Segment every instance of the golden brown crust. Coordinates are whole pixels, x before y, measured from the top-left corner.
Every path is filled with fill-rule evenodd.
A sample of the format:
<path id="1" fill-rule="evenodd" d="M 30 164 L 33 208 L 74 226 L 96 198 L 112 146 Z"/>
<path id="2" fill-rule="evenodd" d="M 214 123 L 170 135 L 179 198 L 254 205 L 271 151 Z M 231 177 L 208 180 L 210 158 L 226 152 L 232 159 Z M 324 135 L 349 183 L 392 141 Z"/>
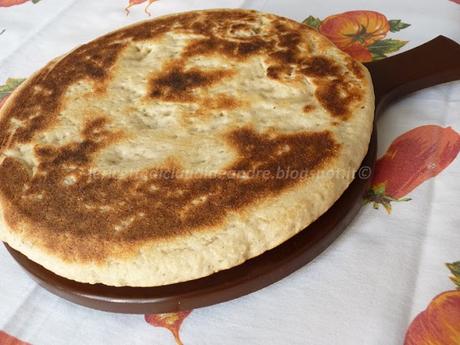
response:
<path id="1" fill-rule="evenodd" d="M 33 177 L 16 159 L 6 158 L 0 167 L 0 192 L 9 202 L 17 214 L 40 226 L 42 233 L 35 232 L 30 236 L 41 237 L 47 247 L 58 252 L 60 257 L 82 260 L 95 260 L 108 255 L 86 245 L 86 239 L 90 237 L 102 241 L 110 237 L 113 245 L 173 237 L 204 227 L 217 225 L 223 221 L 228 212 L 235 211 L 270 195 L 275 195 L 300 180 L 300 178 L 275 178 L 278 171 L 307 171 L 312 173 L 335 157 L 339 147 L 329 132 L 305 133 L 293 135 L 261 135 L 248 128 L 231 131 L 228 136 L 228 140 L 238 153 L 238 160 L 216 177 L 188 178 L 177 178 L 181 170 L 152 168 L 134 176 L 119 178 L 91 175 L 92 155 L 101 148 L 116 140 L 117 135 L 104 130 L 105 119 L 99 118 L 87 124 L 82 133 L 83 141 L 70 143 L 58 148 L 50 147 L 36 147 L 35 152 L 41 163 Z M 56 234 L 66 235 L 73 240 L 74 252 L 66 251 L 68 243 L 56 242 Z M 130 219 L 129 224 L 115 231 L 116 224 L 122 224 L 125 219 Z M 245 180 L 237 177 L 243 174 L 251 177 Z M 65 181 L 70 178 L 76 182 L 67 185 Z M 68 168 L 73 165 L 79 168 Z"/>
<path id="2" fill-rule="evenodd" d="M 364 100 L 361 82 L 367 82 L 362 66 L 345 57 L 347 65 L 340 64 L 306 39 L 311 29 L 287 19 L 245 10 L 216 10 L 174 15 L 135 25 L 112 33 L 86 44 L 41 70 L 16 92 L 1 113 L 0 130 L 2 161 L 0 165 L 0 194 L 5 220 L 12 232 L 17 231 L 25 238 L 33 238 L 39 247 L 67 262 L 104 262 L 109 258 L 136 255 L 142 244 L 157 241 L 169 241 L 207 229 L 222 226 L 230 215 L 245 210 L 261 201 L 273 198 L 305 180 L 305 174 L 287 178 L 277 178 L 278 171 L 306 171 L 311 174 L 332 166 L 341 153 L 342 146 L 330 130 L 302 130 L 292 133 L 273 131 L 260 132 L 254 126 L 233 124 L 224 129 L 222 139 L 231 150 L 234 158 L 217 176 L 182 177 L 182 163 L 171 157 L 161 163 L 124 175 L 101 174 L 94 170 L 98 153 L 127 140 L 134 134 L 112 124 L 111 114 L 101 110 L 85 110 L 85 120 L 76 139 L 43 144 L 34 140 L 58 124 L 62 113 L 73 101 L 64 95 L 81 81 L 94 83 L 94 92 L 106 94 L 120 55 L 135 42 L 154 43 L 172 32 L 193 37 L 184 48 L 159 69 L 147 74 L 144 101 L 196 106 L 182 121 L 213 116 L 221 110 L 228 111 L 245 107 L 252 102 L 241 93 L 231 94 L 209 90 L 225 83 L 235 75 L 235 66 L 257 56 L 263 58 L 266 77 L 280 84 L 301 85 L 306 79 L 315 86 L 316 105 L 307 98 L 299 111 L 307 117 L 320 107 L 332 117 L 334 125 L 352 118 L 355 106 Z M 5 155 L 6 151 L 28 144 L 33 145 L 34 169 L 16 156 Z M 224 57 L 229 62 L 216 67 L 189 66 L 190 61 L 216 57 Z M 257 28 L 269 26 L 262 35 Z"/>
<path id="3" fill-rule="evenodd" d="M 159 75 L 155 75 L 150 81 L 150 85 L 149 96 L 153 99 L 157 99 L 172 102 L 188 102 L 194 100 L 193 93 L 194 88 L 204 89 L 216 83 L 221 82 L 223 78 L 232 75 L 231 71 L 221 70 L 205 71 L 194 68 L 185 71 L 182 66 L 178 66 L 175 64 L 164 69 L 166 70 Z"/>

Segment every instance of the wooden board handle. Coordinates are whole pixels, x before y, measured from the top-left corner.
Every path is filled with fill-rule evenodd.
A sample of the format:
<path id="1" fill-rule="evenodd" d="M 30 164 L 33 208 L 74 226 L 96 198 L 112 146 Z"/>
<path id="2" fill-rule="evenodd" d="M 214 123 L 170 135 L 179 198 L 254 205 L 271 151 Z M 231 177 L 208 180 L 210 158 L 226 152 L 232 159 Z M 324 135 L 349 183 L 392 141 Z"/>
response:
<path id="1" fill-rule="evenodd" d="M 390 101 L 412 92 L 428 87 L 443 83 L 460 79 L 460 45 L 454 41 L 444 36 L 439 36 L 434 39 L 420 46 L 400 54 L 384 59 L 364 64 L 370 71 L 373 81 L 376 100 L 376 117 Z"/>

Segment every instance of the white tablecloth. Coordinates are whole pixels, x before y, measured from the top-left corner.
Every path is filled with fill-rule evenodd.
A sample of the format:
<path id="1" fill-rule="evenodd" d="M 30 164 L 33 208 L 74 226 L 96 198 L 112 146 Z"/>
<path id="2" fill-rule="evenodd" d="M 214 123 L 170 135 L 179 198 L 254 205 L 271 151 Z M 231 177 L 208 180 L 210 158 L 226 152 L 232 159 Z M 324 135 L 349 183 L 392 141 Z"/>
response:
<path id="1" fill-rule="evenodd" d="M 441 295 L 430 306 L 431 300 L 443 292 L 456 289 L 454 282 L 448 279 L 450 273 L 444 263 L 460 261 L 460 159 L 455 159 L 460 143 L 460 82 L 452 82 L 415 93 L 391 105 L 379 121 L 379 156 L 383 155 L 395 139 L 402 135 L 401 139 L 395 142 L 396 161 L 384 162 L 380 165 L 382 175 L 388 174 L 389 183 L 403 183 L 397 169 L 389 169 L 388 164 L 400 164 L 417 182 L 411 191 L 399 188 L 398 197 L 409 197 L 410 201 L 393 202 L 391 215 L 382 207 L 375 209 L 368 203 L 342 236 L 314 261 L 283 280 L 251 295 L 229 302 L 192 311 L 183 321 L 180 336 L 184 344 L 235 344 L 390 345 L 403 344 L 407 332 L 406 344 L 460 344 L 460 291 Z M 88 309 L 68 302 L 49 293 L 33 282 L 13 260 L 4 248 L 0 248 L 0 332 L 0 345 L 11 344 L 14 337 L 31 344 L 89 344 L 176 344 L 173 335 L 166 328 L 154 327 L 154 320 L 164 316 L 148 316 L 149 324 L 142 315 L 112 314 Z M 0 0 L 0 76 L 0 84 L 6 84 L 9 78 L 24 78 L 53 58 L 83 43 L 111 30 L 148 18 L 144 10 L 147 2 L 131 6 L 129 16 L 124 11 L 128 0 L 44 0 L 38 1 Z M 215 7 L 234 7 L 251 8 L 283 15 L 299 21 L 311 16 L 309 23 L 327 34 L 324 23 L 333 20 L 352 26 L 362 22 L 369 33 L 374 24 L 368 11 L 376 11 L 378 20 L 388 20 L 393 31 L 384 32 L 377 42 L 364 41 L 360 57 L 389 55 L 412 48 L 440 34 L 460 42 L 460 5 L 448 0 L 423 0 L 419 1 L 303 0 L 227 0 L 201 1 L 158 0 L 149 7 L 152 17 L 174 12 Z M 411 146 L 414 163 L 408 165 L 397 156 Z M 423 151 L 421 140 L 436 152 L 422 159 L 416 155 Z M 14 86 L 14 80 L 9 79 L 9 85 L 0 88 L 0 98 L 7 95 Z M 422 165 L 428 166 L 438 175 L 433 178 L 429 178 Z M 442 154 L 450 154 L 448 163 L 439 161 Z M 432 125 L 412 132 L 406 132 L 424 125 Z M 431 313 L 423 312 L 429 304 Z M 339 19 L 329 16 L 340 13 Z M 342 13 L 357 10 L 363 12 Z"/>

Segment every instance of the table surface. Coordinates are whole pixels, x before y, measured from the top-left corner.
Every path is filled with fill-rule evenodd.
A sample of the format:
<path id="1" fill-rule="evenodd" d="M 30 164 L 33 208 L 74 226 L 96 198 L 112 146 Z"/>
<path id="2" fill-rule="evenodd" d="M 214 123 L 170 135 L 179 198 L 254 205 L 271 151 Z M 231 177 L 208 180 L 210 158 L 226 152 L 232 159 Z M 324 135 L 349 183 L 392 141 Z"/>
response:
<path id="1" fill-rule="evenodd" d="M 1 246 L 0 255 L 0 344 L 177 344 L 287 344 L 448 345 L 460 343 L 460 287 L 460 215 L 457 205 L 460 193 L 460 159 L 456 159 L 460 146 L 460 81 L 422 90 L 392 104 L 378 120 L 379 158 L 366 205 L 341 237 L 313 262 L 281 281 L 255 293 L 226 303 L 182 313 L 151 315 L 128 315 L 100 312 L 69 303 L 45 291 L 30 279 Z M 127 15 L 128 0 L 0 0 L 0 104 L 24 78 L 53 58 L 87 41 L 119 27 L 169 13 L 195 9 L 232 7 L 249 8 L 275 13 L 306 23 L 327 36 L 358 60 L 367 61 L 392 55 L 414 47 L 442 34 L 460 42 L 460 0 L 385 1 L 341 0 L 246 0 L 186 1 L 172 0 L 134 1 Z M 344 36 L 355 42 L 354 50 L 343 44 Z"/>

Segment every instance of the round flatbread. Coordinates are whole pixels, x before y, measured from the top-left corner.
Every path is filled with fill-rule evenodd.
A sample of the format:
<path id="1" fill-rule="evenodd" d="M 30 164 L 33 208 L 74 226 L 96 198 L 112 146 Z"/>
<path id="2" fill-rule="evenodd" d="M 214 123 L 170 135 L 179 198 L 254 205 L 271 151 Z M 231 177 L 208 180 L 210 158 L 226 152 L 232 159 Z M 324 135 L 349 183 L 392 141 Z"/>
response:
<path id="1" fill-rule="evenodd" d="M 372 84 L 367 70 L 318 33 L 299 23 L 279 16 L 246 10 L 208 10 L 170 15 L 124 28 L 94 40 L 51 62 L 21 85 L 7 101 L 0 113 L 0 203 L 1 207 L 0 238 L 39 264 L 61 276 L 82 282 L 121 286 L 156 286 L 196 279 L 237 265 L 278 245 L 303 229 L 325 212 L 347 188 L 367 151 L 372 128 L 374 105 Z"/>

